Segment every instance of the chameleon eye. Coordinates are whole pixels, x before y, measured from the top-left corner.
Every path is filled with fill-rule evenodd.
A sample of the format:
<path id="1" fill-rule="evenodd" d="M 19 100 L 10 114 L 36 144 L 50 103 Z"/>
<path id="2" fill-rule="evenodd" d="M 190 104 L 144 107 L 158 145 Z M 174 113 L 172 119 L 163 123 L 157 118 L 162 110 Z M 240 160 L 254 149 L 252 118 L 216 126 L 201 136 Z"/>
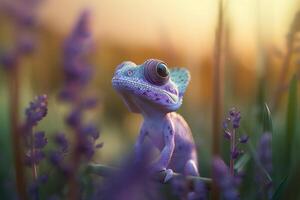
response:
<path id="1" fill-rule="evenodd" d="M 169 79 L 169 71 L 166 64 L 163 62 L 159 60 L 154 59 L 150 59 L 144 62 L 144 74 L 147 80 L 151 83 L 157 85 L 164 85 Z"/>
<path id="2" fill-rule="evenodd" d="M 169 71 L 165 63 L 159 63 L 156 67 L 156 71 L 159 76 L 163 77 L 167 77 L 169 75 Z"/>

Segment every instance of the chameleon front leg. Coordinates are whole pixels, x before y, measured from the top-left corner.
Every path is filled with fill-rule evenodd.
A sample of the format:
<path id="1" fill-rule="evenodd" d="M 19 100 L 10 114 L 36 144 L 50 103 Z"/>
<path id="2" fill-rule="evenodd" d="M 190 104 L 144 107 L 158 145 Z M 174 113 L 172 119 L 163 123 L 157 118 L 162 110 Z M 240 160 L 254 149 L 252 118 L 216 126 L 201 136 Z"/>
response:
<path id="1" fill-rule="evenodd" d="M 175 145 L 175 139 L 174 135 L 175 135 L 174 127 L 171 121 L 169 119 L 163 129 L 164 139 L 164 143 L 165 145 L 161 152 L 159 160 L 154 164 L 154 170 L 157 171 L 162 171 L 166 170 L 167 175 L 166 176 L 164 182 L 166 182 L 170 179 L 171 179 L 173 175 L 173 171 L 170 169 L 166 169 L 170 161 L 174 151 Z"/>

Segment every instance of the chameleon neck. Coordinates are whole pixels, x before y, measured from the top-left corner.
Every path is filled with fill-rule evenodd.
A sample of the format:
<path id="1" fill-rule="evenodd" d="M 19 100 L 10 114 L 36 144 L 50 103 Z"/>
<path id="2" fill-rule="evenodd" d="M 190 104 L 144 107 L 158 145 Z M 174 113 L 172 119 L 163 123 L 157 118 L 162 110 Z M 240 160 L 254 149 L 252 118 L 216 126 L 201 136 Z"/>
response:
<path id="1" fill-rule="evenodd" d="M 141 112 L 141 113 L 143 116 L 144 120 L 161 120 L 165 118 L 168 113 L 168 112 L 163 109 L 164 108 L 158 107 L 157 106 L 157 105 L 151 103 L 146 100 L 145 100 L 138 98 L 133 98 L 135 102 L 135 103 Z"/>

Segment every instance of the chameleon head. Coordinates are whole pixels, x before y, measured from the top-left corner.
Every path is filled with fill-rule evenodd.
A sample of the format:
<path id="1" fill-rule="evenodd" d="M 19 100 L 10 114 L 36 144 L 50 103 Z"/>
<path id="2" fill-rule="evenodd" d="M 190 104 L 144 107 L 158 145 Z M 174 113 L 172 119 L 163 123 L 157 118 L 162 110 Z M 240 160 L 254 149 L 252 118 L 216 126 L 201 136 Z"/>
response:
<path id="1" fill-rule="evenodd" d="M 139 113 L 141 112 L 140 108 L 136 104 L 135 99 L 137 98 L 143 102 L 152 105 L 161 110 L 168 112 L 175 111 L 181 106 L 184 93 L 190 80 L 190 75 L 187 69 L 179 68 L 169 69 L 165 62 L 155 59 L 149 59 L 140 65 L 136 65 L 135 63 L 128 61 L 122 63 L 116 68 L 115 73 L 112 79 L 112 84 L 115 90 L 122 96 L 125 103 L 130 111 Z"/>

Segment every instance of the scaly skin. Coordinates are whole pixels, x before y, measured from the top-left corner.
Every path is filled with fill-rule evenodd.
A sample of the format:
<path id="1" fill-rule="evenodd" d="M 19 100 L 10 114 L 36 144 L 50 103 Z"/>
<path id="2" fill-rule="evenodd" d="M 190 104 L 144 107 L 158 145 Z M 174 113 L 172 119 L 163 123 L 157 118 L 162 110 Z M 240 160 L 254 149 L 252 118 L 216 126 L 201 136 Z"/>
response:
<path id="1" fill-rule="evenodd" d="M 197 167 L 197 155 L 194 141 L 189 126 L 181 116 L 174 112 L 181 106 L 184 93 L 189 82 L 190 78 L 189 72 L 185 69 L 173 69 L 169 71 L 165 63 L 159 60 L 153 59 L 149 59 L 141 65 L 137 65 L 132 62 L 127 61 L 120 64 L 117 68 L 113 77 L 112 82 L 113 86 L 122 97 L 129 110 L 136 113 L 142 113 L 144 121 L 141 127 L 139 136 L 136 141 L 135 148 L 137 158 L 138 160 L 146 137 L 160 152 L 160 156 L 153 165 L 153 170 L 158 171 L 167 170 L 168 174 L 165 181 L 171 178 L 173 171 L 195 176 L 199 175 Z"/>

